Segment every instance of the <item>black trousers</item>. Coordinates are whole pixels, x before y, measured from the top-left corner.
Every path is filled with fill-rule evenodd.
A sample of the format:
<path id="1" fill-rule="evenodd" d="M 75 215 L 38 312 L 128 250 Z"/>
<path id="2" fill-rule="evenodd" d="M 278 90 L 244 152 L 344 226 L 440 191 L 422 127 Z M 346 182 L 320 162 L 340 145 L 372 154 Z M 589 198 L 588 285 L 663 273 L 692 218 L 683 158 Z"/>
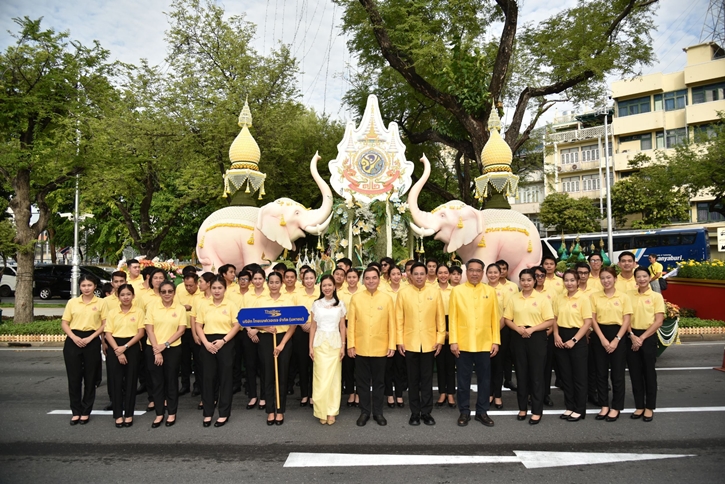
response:
<path id="1" fill-rule="evenodd" d="M 233 390 L 232 381 L 235 345 L 231 342 L 223 345 L 215 354 L 210 353 L 204 346 L 201 350 L 202 365 L 204 369 L 202 392 L 203 409 L 204 417 L 212 417 L 217 406 L 220 418 L 229 418 L 231 411 Z M 225 334 L 211 334 L 206 336 L 207 340 L 211 342 L 224 338 Z M 218 391 L 218 405 L 215 404 Z"/>
<path id="2" fill-rule="evenodd" d="M 192 337 L 191 346 L 191 350 L 193 358 L 193 371 L 195 378 L 194 385 L 200 393 L 203 391 L 203 365 L 201 360 L 202 344 L 196 344 L 193 340 L 193 335 Z"/>
<path id="3" fill-rule="evenodd" d="M 589 333 L 588 356 L 588 384 L 587 388 L 588 392 L 588 397 L 599 406 L 602 406 L 599 401 L 599 397 L 597 393 L 597 374 L 595 342 L 597 338 L 596 333 L 592 332 Z"/>
<path id="4" fill-rule="evenodd" d="M 140 357 L 140 348 L 138 342 L 125 350 L 124 355 L 128 361 L 125 365 L 120 363 L 118 358 L 113 350 L 109 347 L 106 359 L 109 391 L 113 408 L 113 416 L 115 420 L 122 417 L 131 418 L 134 416 L 138 371 L 138 365 Z M 114 338 L 118 346 L 123 346 L 133 338 L 126 338 L 116 337 Z"/>
<path id="5" fill-rule="evenodd" d="M 555 348 L 555 354 L 564 396 L 566 410 L 581 414 L 586 412 L 588 370 L 587 371 L 588 349 L 586 338 L 582 338 L 570 349 L 565 349 Z M 559 333 L 563 342 L 569 341 L 579 330 L 579 328 L 559 328 Z"/>
<path id="6" fill-rule="evenodd" d="M 507 341 L 508 342 L 505 348 L 503 348 L 503 376 L 504 382 L 511 383 L 513 376 L 513 352 L 511 348 L 510 341 L 511 330 L 507 325 L 501 331 L 502 344 L 503 344 L 504 332 L 508 332 Z M 500 348 L 499 352 L 500 354 L 501 350 Z"/>
<path id="7" fill-rule="evenodd" d="M 543 378 L 544 394 L 546 396 L 550 395 L 551 391 L 551 378 L 552 372 L 556 366 L 556 362 L 554 356 L 555 348 L 553 333 L 547 337 L 547 344 L 546 361 Z M 557 379 L 558 377 L 558 369 L 557 371 Z"/>
<path id="8" fill-rule="evenodd" d="M 246 334 L 244 334 L 240 331 L 234 336 L 233 344 L 227 345 L 233 347 L 234 351 L 233 358 L 233 367 L 232 382 L 234 390 L 242 388 L 243 371 L 242 369 L 244 360 L 244 345 L 243 338 L 249 339 Z"/>
<path id="9" fill-rule="evenodd" d="M 385 370 L 385 388 L 384 392 L 385 396 L 394 396 L 398 398 L 402 398 L 403 393 L 408 387 L 408 376 L 406 366 L 406 358 L 396 351 L 396 352 L 392 358 L 387 358 Z"/>
<path id="10" fill-rule="evenodd" d="M 451 353 L 449 344 L 447 341 L 442 347 L 440 352 L 436 358 L 437 377 L 438 389 L 439 394 L 447 394 L 454 395 L 456 392 L 456 357 Z"/>
<path id="11" fill-rule="evenodd" d="M 146 342 L 145 336 L 140 342 L 141 355 L 140 359 L 138 372 L 140 385 L 146 388 L 148 402 L 153 402 L 153 398 L 151 388 L 152 386 L 150 372 L 147 363 L 147 355 L 149 352 L 153 353 L 153 349 L 148 346 Z"/>
<path id="12" fill-rule="evenodd" d="M 362 414 L 381 416 L 383 415 L 384 397 L 384 382 L 385 368 L 387 357 L 373 357 L 356 355 L 355 361 L 355 379 L 360 401 L 359 405 Z"/>
<path id="13" fill-rule="evenodd" d="M 169 347 L 162 352 L 163 362 L 161 366 L 157 366 L 154 362 L 155 357 L 153 352 L 153 348 L 149 345 L 146 349 L 146 363 L 150 374 L 151 384 L 149 391 L 153 399 L 156 415 L 159 416 L 164 416 L 164 400 L 166 400 L 166 405 L 169 415 L 176 415 L 178 408 L 178 397 L 179 387 L 178 378 L 182 352 L 181 345 L 174 347 Z"/>
<path id="14" fill-rule="evenodd" d="M 280 407 L 275 411 L 276 401 L 274 359 L 273 351 L 275 347 L 275 335 L 270 333 L 262 333 L 258 333 L 259 339 L 259 350 L 261 353 L 264 366 L 265 382 L 265 395 L 268 399 L 266 402 L 266 413 L 285 413 L 286 409 L 287 386 L 289 365 L 292 353 L 291 343 L 289 340 L 277 358 L 279 385 L 277 389 L 280 399 Z M 278 333 L 276 337 L 277 346 L 284 336 L 284 333 Z"/>
<path id="15" fill-rule="evenodd" d="M 461 351 L 457 363 L 458 390 L 457 395 L 459 411 L 466 414 L 470 414 L 470 396 L 471 382 L 474 365 L 476 373 L 478 387 L 476 407 L 476 413 L 479 414 L 487 413 L 490 407 L 490 403 L 488 397 L 490 393 L 490 377 L 491 373 L 490 364 L 490 352 L 467 352 Z"/>
<path id="16" fill-rule="evenodd" d="M 507 326 L 500 330 L 501 342 L 498 353 L 491 360 L 491 396 L 495 398 L 501 398 L 503 383 L 506 377 L 505 372 L 507 355 L 510 353 L 511 329 Z M 511 360 L 509 359 L 508 378 L 510 382 L 511 374 Z"/>
<path id="17" fill-rule="evenodd" d="M 74 416 L 87 416 L 91 414 L 95 400 L 96 386 L 102 366 L 101 357 L 101 343 L 99 338 L 95 338 L 89 344 L 82 348 L 78 347 L 70 338 L 66 338 L 64 345 L 63 352 L 67 375 L 70 406 Z M 71 330 L 75 335 L 81 338 L 85 338 L 92 335 L 95 331 L 85 331 Z"/>
<path id="18" fill-rule="evenodd" d="M 515 368 L 517 376 L 517 396 L 519 411 L 527 411 L 528 397 L 531 396 L 532 408 L 532 415 L 543 415 L 543 400 L 545 395 L 543 378 L 544 374 L 543 370 L 546 364 L 547 344 L 547 338 L 546 331 L 538 331 L 532 334 L 530 338 L 523 338 L 518 332 L 511 330 L 511 346 L 513 351 Z"/>
<path id="19" fill-rule="evenodd" d="M 180 370 L 181 388 L 190 388 L 190 378 L 192 370 L 192 347 L 194 344 L 193 337 L 189 328 L 186 329 L 181 338 L 181 349 Z"/>
<path id="20" fill-rule="evenodd" d="M 642 409 L 644 408 L 652 410 L 656 409 L 657 386 L 657 377 L 655 367 L 657 352 L 657 335 L 654 334 L 643 341 L 642 345 L 638 351 L 632 351 L 630 342 L 627 351 L 627 360 L 636 409 Z M 641 336 L 646 330 L 632 330 L 637 336 Z"/>
<path id="21" fill-rule="evenodd" d="M 304 331 L 298 327 L 292 337 L 292 360 L 295 364 L 290 367 L 296 366 L 299 373 L 300 391 L 301 398 L 310 398 L 312 394 L 312 361 L 309 355 L 309 333 Z"/>
<path id="22" fill-rule="evenodd" d="M 405 356 L 407 370 L 409 389 L 409 403 L 412 415 L 430 414 L 433 408 L 433 380 L 434 352 L 418 352 L 406 351 Z"/>
<path id="23" fill-rule="evenodd" d="M 346 352 L 343 358 L 342 365 L 342 394 L 348 395 L 356 393 L 355 382 L 356 384 L 356 371 L 355 369 L 356 363 L 355 359 L 349 357 Z"/>
<path id="24" fill-rule="evenodd" d="M 624 410 L 625 388 L 625 378 L 626 356 L 629 344 L 628 338 L 623 338 L 618 344 L 616 350 L 612 353 L 607 353 L 596 334 L 592 336 L 594 340 L 597 371 L 597 393 L 600 404 L 604 407 L 610 407 L 615 410 Z M 622 327 L 619 325 L 599 325 L 605 339 L 611 342 Z M 611 406 L 610 403 L 608 385 L 608 377 L 611 378 L 612 392 Z"/>
<path id="25" fill-rule="evenodd" d="M 261 400 L 265 400 L 265 381 L 264 377 L 263 364 L 261 360 L 261 353 L 258 347 L 258 343 L 254 343 L 249 337 L 246 329 L 239 332 L 243 337 L 242 341 L 245 367 L 247 376 L 246 382 L 247 390 L 247 394 L 250 400 L 254 398 L 258 398 Z M 257 375 L 259 375 L 260 381 L 260 392 L 258 397 L 257 388 Z"/>

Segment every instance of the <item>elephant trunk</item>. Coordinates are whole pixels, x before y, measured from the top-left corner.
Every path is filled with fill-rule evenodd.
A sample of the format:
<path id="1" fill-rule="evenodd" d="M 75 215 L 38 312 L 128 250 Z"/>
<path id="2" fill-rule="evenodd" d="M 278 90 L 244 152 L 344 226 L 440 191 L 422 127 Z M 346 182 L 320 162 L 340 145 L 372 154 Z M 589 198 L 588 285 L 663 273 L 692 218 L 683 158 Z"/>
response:
<path id="1" fill-rule="evenodd" d="M 331 189 L 327 183 L 322 178 L 319 174 L 317 168 L 317 161 L 321 158 L 317 151 L 310 163 L 310 171 L 312 176 L 319 188 L 322 195 L 322 203 L 320 208 L 309 211 L 304 230 L 308 232 L 314 230 L 314 227 L 321 225 L 327 220 L 332 211 L 333 199 Z"/>
<path id="2" fill-rule="evenodd" d="M 437 231 L 435 226 L 432 213 L 421 211 L 417 202 L 422 188 L 428 179 L 431 171 L 430 164 L 426 156 L 424 154 L 421 160 L 424 166 L 424 170 L 422 175 L 418 181 L 412 186 L 409 192 L 407 200 L 409 208 L 413 221 L 420 227 L 426 229 L 433 229 Z"/>

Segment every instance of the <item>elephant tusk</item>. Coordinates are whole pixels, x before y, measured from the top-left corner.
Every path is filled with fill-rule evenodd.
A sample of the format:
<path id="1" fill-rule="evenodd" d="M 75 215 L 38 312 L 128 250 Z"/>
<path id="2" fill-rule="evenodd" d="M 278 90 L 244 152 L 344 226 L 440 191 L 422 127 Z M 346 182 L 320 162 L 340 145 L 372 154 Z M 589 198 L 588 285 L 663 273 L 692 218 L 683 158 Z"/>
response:
<path id="1" fill-rule="evenodd" d="M 323 223 L 316 225 L 312 226 L 308 226 L 303 229 L 307 232 L 313 235 L 317 235 L 318 236 L 325 232 L 331 221 L 333 213 L 331 212 L 327 219 Z"/>
<path id="2" fill-rule="evenodd" d="M 410 226 L 413 232 L 419 237 L 426 237 L 431 236 L 435 234 L 435 230 L 421 227 L 412 222 L 410 222 Z"/>

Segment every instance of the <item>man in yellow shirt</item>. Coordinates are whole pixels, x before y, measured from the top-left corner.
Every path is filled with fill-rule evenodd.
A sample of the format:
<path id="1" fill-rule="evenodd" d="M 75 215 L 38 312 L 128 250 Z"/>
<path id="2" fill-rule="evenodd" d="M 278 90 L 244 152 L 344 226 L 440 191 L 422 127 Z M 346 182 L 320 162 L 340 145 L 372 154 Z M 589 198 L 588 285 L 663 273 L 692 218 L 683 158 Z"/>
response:
<path id="1" fill-rule="evenodd" d="M 637 289 L 636 281 L 634 275 L 634 270 L 636 266 L 634 253 L 628 251 L 624 251 L 619 255 L 618 264 L 621 270 L 620 274 L 617 277 L 615 284 L 616 289 L 626 294 L 633 290 Z"/>
<path id="2" fill-rule="evenodd" d="M 365 290 L 356 292 L 352 297 L 347 315 L 348 319 L 347 344 L 349 357 L 355 359 L 355 379 L 360 401 L 361 414 L 357 421 L 357 426 L 364 426 L 370 418 L 371 410 L 374 419 L 381 427 L 388 424 L 383 415 L 384 395 L 384 384 L 386 360 L 394 355 L 396 331 L 394 315 L 395 310 L 392 298 L 378 289 L 380 275 L 375 267 L 368 267 L 363 274 Z M 371 407 L 371 381 L 372 383 L 372 410 Z"/>
<path id="3" fill-rule="evenodd" d="M 600 279 L 600 274 L 602 267 L 603 263 L 602 256 L 598 253 L 591 253 L 588 257 L 589 266 L 591 270 L 589 278 L 587 282 L 587 287 L 593 290 L 593 292 L 603 290 Z"/>
<path id="4" fill-rule="evenodd" d="M 460 414 L 458 421 L 458 426 L 466 426 L 470 420 L 470 389 L 473 367 L 475 363 L 478 385 L 475 419 L 486 426 L 493 426 L 495 422 L 488 416 L 491 375 L 491 366 L 490 359 L 497 354 L 500 343 L 500 324 L 501 316 L 496 292 L 492 287 L 481 282 L 484 270 L 484 263 L 477 259 L 471 259 L 466 264 L 468 282 L 455 287 L 452 291 L 449 303 L 449 339 L 451 350 L 457 359 L 458 379 L 458 390 L 457 395 Z"/>
<path id="5" fill-rule="evenodd" d="M 195 271 L 186 273 L 183 279 L 184 292 L 176 290 L 175 300 L 185 307 L 186 313 L 186 323 L 187 329 L 181 337 L 181 347 L 182 347 L 180 368 L 181 386 L 179 390 L 179 396 L 185 395 L 191 391 L 190 378 L 192 371 L 192 362 L 193 350 L 195 345 L 193 331 L 191 328 L 191 314 L 193 307 L 197 300 L 196 296 L 199 294 L 198 283 L 198 276 Z M 200 390 L 200 379 L 195 376 L 194 393 Z M 198 367 L 198 359 L 194 358 L 194 367 Z"/>
<path id="6" fill-rule="evenodd" d="M 542 266 L 546 272 L 546 277 L 544 281 L 544 290 L 549 292 L 552 296 L 552 298 L 555 298 L 565 290 L 562 279 L 556 275 L 556 259 L 551 256 L 544 256 L 542 260 Z"/>
<path id="7" fill-rule="evenodd" d="M 653 291 L 657 293 L 661 293 L 660 280 L 662 276 L 663 270 L 663 266 L 657 260 L 658 255 L 654 254 L 650 254 L 648 257 L 650 265 L 648 270 L 651 278 L 650 286 Z"/>
<path id="8" fill-rule="evenodd" d="M 427 271 L 427 275 L 425 283 L 429 285 L 433 285 L 437 286 L 438 283 L 437 278 L 437 270 L 439 265 L 437 259 L 428 259 L 426 263 L 425 262 L 425 267 Z M 412 265 L 410 274 L 412 275 Z"/>
<path id="9" fill-rule="evenodd" d="M 441 293 L 437 286 L 426 284 L 426 265 L 416 262 L 411 269 L 411 283 L 400 290 L 396 301 L 397 345 L 399 353 L 405 357 L 408 377 L 409 401 L 411 412 L 409 424 L 415 426 L 420 425 L 421 419 L 427 425 L 434 425 L 435 421 L 431 415 L 433 404 L 433 374 L 434 358 L 438 355 L 445 340 L 445 313 Z"/>
<path id="10" fill-rule="evenodd" d="M 133 286 L 135 291 L 139 292 L 137 291 L 143 286 L 144 282 L 144 278 L 142 274 L 139 261 L 135 259 L 132 259 L 127 262 L 127 267 L 129 275 L 127 282 Z M 136 298 L 138 295 L 136 293 Z"/>

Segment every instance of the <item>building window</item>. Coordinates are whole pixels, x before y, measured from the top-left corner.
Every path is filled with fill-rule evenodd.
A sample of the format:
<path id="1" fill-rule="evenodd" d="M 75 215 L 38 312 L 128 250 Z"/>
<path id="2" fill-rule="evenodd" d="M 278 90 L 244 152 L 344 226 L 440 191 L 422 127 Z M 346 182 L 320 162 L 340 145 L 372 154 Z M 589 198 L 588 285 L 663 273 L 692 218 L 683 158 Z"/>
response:
<path id="1" fill-rule="evenodd" d="M 588 175 L 582 176 L 582 191 L 598 191 L 601 187 L 600 178 L 598 174 Z"/>
<path id="2" fill-rule="evenodd" d="M 669 92 L 664 94 L 664 106 L 666 111 L 671 111 L 675 110 L 684 109 L 687 104 L 687 90 L 686 89 L 682 90 Z"/>
<path id="3" fill-rule="evenodd" d="M 581 146 L 581 156 L 582 162 L 586 162 L 595 161 L 599 160 L 599 150 L 598 145 L 590 145 L 586 146 Z"/>
<path id="4" fill-rule="evenodd" d="M 643 113 L 651 112 L 650 96 L 640 98 L 623 101 L 618 101 L 618 116 L 621 117 Z"/>
<path id="5" fill-rule="evenodd" d="M 666 131 L 666 148 L 673 148 L 685 142 L 686 136 L 686 128 L 679 128 L 675 129 Z"/>
<path id="6" fill-rule="evenodd" d="M 540 200 L 540 190 L 538 186 L 527 186 L 523 187 L 519 187 L 519 198 L 518 203 L 538 203 Z"/>
<path id="7" fill-rule="evenodd" d="M 696 104 L 721 100 L 725 98 L 725 82 L 718 83 L 702 86 L 692 88 L 692 103 Z"/>
<path id="8" fill-rule="evenodd" d="M 663 131 L 660 131 L 656 132 L 656 149 L 662 149 L 665 147 L 664 138 L 664 133 Z"/>
<path id="9" fill-rule="evenodd" d="M 579 160 L 579 147 L 575 148 L 565 149 L 561 150 L 561 160 L 562 164 L 566 164 L 577 163 Z"/>
<path id="10" fill-rule="evenodd" d="M 640 151 L 648 150 L 652 150 L 652 137 L 651 133 L 637 135 L 625 136 L 620 137 L 620 143 L 624 143 L 634 141 L 640 141 Z"/>
<path id="11" fill-rule="evenodd" d="M 562 178 L 562 188 L 563 192 L 568 193 L 579 192 L 579 177 L 569 177 L 567 178 Z"/>
<path id="12" fill-rule="evenodd" d="M 662 111 L 663 109 L 663 98 L 662 94 L 655 94 L 653 100 L 654 98 L 654 111 Z"/>
<path id="13" fill-rule="evenodd" d="M 710 211 L 709 203 L 705 202 L 698 202 L 697 205 L 697 222 L 716 222 L 725 220 L 724 216 L 718 212 Z"/>
<path id="14" fill-rule="evenodd" d="M 715 129 L 715 125 L 711 124 L 695 125 L 694 128 L 694 143 L 701 143 L 706 142 L 716 137 L 717 134 Z"/>

